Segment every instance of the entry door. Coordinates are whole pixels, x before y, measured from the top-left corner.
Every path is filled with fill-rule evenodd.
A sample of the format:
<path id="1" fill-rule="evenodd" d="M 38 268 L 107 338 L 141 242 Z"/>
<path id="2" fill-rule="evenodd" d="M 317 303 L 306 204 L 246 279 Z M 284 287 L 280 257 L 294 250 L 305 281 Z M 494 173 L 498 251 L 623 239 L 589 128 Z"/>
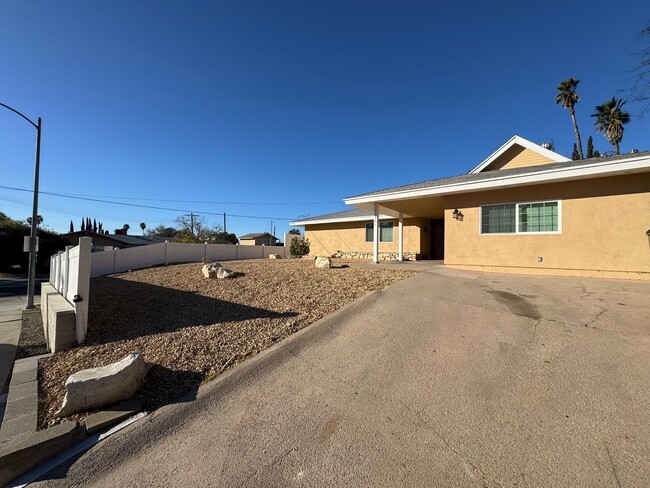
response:
<path id="1" fill-rule="evenodd" d="M 431 251 L 432 259 L 437 260 L 444 260 L 444 219 L 437 219 L 431 221 L 431 229 L 432 233 L 431 240 Z"/>

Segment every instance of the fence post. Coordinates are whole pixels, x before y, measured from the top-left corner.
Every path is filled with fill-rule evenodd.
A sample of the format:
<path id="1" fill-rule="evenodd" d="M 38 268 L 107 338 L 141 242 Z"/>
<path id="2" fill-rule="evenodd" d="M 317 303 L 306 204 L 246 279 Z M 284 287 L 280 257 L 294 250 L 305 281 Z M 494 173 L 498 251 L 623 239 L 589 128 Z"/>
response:
<path id="1" fill-rule="evenodd" d="M 164 264 L 167 265 L 168 265 L 168 245 L 169 241 L 167 240 L 165 240 L 164 245 Z"/>
<path id="2" fill-rule="evenodd" d="M 65 273 L 61 273 L 64 275 L 64 284 L 62 293 L 63 297 L 67 299 L 67 294 L 69 286 L 69 277 L 70 263 L 69 252 L 74 246 L 69 245 L 65 247 L 65 256 L 66 264 Z"/>
<path id="3" fill-rule="evenodd" d="M 116 273 L 116 261 L 118 248 L 114 248 L 113 251 L 113 274 Z"/>
<path id="4" fill-rule="evenodd" d="M 88 237 L 81 237 L 79 240 L 79 251 L 76 295 L 73 300 L 75 309 L 76 327 L 76 338 L 78 345 L 84 342 L 87 329 L 88 307 L 90 298 L 89 293 L 90 276 L 92 239 Z"/>
<path id="5" fill-rule="evenodd" d="M 58 265 L 57 266 L 57 276 L 56 289 L 60 292 L 62 288 L 62 276 L 63 272 L 62 267 L 62 257 L 63 251 L 58 251 L 57 254 Z"/>
<path id="6" fill-rule="evenodd" d="M 238 258 L 238 255 L 239 243 L 235 244 L 236 248 L 235 249 L 235 260 L 239 259 Z"/>
<path id="7" fill-rule="evenodd" d="M 208 257 L 207 251 L 207 247 L 208 243 L 206 241 L 204 244 L 204 257 Z"/>
<path id="8" fill-rule="evenodd" d="M 265 254 L 265 246 L 266 245 L 262 244 L 262 258 L 264 258 Z"/>

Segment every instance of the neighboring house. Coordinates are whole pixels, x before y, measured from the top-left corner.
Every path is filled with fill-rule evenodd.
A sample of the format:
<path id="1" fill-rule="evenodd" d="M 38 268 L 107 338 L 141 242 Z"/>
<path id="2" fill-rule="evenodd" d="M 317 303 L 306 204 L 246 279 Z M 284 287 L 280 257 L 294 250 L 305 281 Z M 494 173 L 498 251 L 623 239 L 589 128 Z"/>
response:
<path id="1" fill-rule="evenodd" d="M 379 259 L 439 259 L 449 266 L 464 269 L 503 272 L 650 279 L 650 151 L 638 152 L 619 156 L 573 161 L 519 136 L 515 136 L 467 174 L 372 192 L 344 199 L 344 203 L 358 208 L 353 210 L 295 221 L 291 225 L 305 227 L 305 235 L 311 243 L 311 254 Z"/>
<path id="2" fill-rule="evenodd" d="M 62 234 L 61 237 L 65 238 L 74 246 L 78 245 L 80 237 L 91 237 L 92 241 L 92 251 L 101 251 L 107 248 L 125 248 L 165 242 L 165 240 L 171 240 L 171 238 L 152 236 L 118 235 L 114 234 L 101 234 L 90 231 L 77 231 L 72 233 Z"/>
<path id="3" fill-rule="evenodd" d="M 277 244 L 278 240 L 275 236 L 273 236 L 269 233 L 252 233 L 239 237 L 239 241 L 240 245 L 264 245 L 268 246 Z"/>

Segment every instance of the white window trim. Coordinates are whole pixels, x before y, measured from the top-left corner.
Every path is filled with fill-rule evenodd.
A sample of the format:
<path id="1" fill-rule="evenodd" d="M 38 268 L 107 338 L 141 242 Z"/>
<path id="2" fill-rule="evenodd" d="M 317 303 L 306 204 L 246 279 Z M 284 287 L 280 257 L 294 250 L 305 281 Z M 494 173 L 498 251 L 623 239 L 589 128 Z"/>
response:
<path id="1" fill-rule="evenodd" d="M 535 235 L 562 234 L 562 211 L 563 207 L 561 199 L 551 199 L 549 200 L 544 200 L 524 201 L 488 204 L 479 206 L 479 234 L 486 236 L 523 235 Z M 552 203 L 557 201 L 558 207 L 558 231 L 526 232 L 519 232 L 519 206 L 527 204 Z M 499 205 L 515 205 L 515 232 L 507 233 L 483 233 L 482 228 L 482 219 L 483 207 L 496 206 Z"/>
<path id="2" fill-rule="evenodd" d="M 379 223 L 379 243 L 394 243 L 394 236 L 395 225 L 393 221 L 384 222 L 386 221 Z M 381 238 L 381 225 L 383 224 L 391 224 L 393 229 L 393 238 L 389 241 L 382 241 Z M 366 243 L 373 243 L 373 240 L 368 241 L 367 238 L 367 230 L 369 225 L 372 230 L 373 223 L 366 223 L 365 227 L 364 228 Z"/>

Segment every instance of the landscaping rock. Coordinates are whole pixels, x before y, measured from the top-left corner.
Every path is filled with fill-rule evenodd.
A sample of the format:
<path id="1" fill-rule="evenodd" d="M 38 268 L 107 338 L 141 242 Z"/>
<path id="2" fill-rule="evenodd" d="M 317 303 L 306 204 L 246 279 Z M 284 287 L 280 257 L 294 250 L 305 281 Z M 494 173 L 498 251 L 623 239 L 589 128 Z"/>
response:
<path id="1" fill-rule="evenodd" d="M 221 267 L 216 271 L 216 276 L 218 279 L 222 279 L 234 277 L 236 273 L 234 271 Z"/>
<path id="2" fill-rule="evenodd" d="M 209 278 L 218 278 L 217 274 L 218 270 L 222 268 L 221 264 L 217 262 L 214 262 L 209 264 L 205 264 L 202 269 L 202 270 L 204 277 Z"/>
<path id="3" fill-rule="evenodd" d="M 82 370 L 70 376 L 65 384 L 66 392 L 62 407 L 56 412 L 55 416 L 60 418 L 79 412 L 110 404 L 130 398 L 141 386 L 144 382 L 148 367 L 140 353 L 132 353 L 120 361 L 101 367 Z"/>
<path id="4" fill-rule="evenodd" d="M 203 257 L 202 259 L 202 263 L 205 264 L 210 264 L 214 262 L 213 260 L 207 257 Z"/>
<path id="5" fill-rule="evenodd" d="M 278 254 L 270 254 L 269 257 L 269 259 L 281 259 L 281 256 Z"/>
<path id="6" fill-rule="evenodd" d="M 324 269 L 330 269 L 331 267 L 331 259 L 328 257 L 318 256 L 315 261 L 315 265 L 317 268 Z"/>

